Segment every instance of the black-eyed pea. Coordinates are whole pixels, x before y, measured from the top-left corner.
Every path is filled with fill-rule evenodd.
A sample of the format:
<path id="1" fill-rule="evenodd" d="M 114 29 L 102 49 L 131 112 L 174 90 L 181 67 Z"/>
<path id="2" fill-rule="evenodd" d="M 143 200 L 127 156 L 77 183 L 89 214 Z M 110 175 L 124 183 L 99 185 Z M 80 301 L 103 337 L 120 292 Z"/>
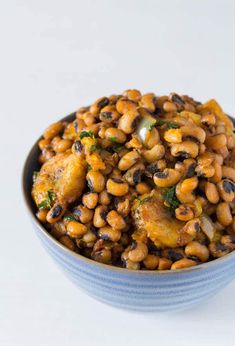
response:
<path id="1" fill-rule="evenodd" d="M 176 248 L 172 249 L 173 248 L 166 249 L 168 248 L 161 250 L 161 256 L 170 260 L 173 262 L 178 261 L 180 259 L 185 257 L 184 251 L 180 248 Z"/>
<path id="2" fill-rule="evenodd" d="M 121 237 L 121 233 L 120 230 L 115 229 L 109 226 L 105 226 L 101 228 L 100 228 L 98 232 L 98 236 L 102 239 L 104 240 L 108 240 L 113 242 L 117 242 L 119 241 Z"/>
<path id="3" fill-rule="evenodd" d="M 229 204 L 225 202 L 222 202 L 218 204 L 216 208 L 216 214 L 218 222 L 225 226 L 229 226 L 232 222 L 233 220 L 231 210 Z"/>
<path id="4" fill-rule="evenodd" d="M 220 198 L 216 185 L 210 182 L 206 182 L 205 185 L 205 194 L 209 202 L 213 204 L 217 204 L 218 203 Z"/>
<path id="5" fill-rule="evenodd" d="M 147 245 L 141 242 L 137 241 L 135 241 L 132 246 L 130 251 L 129 252 L 128 257 L 131 261 L 136 262 L 140 262 L 142 261 L 147 257 L 148 253 L 148 249 Z"/>
<path id="6" fill-rule="evenodd" d="M 92 192 L 96 192 L 98 193 L 104 190 L 105 186 L 105 179 L 103 175 L 98 171 L 94 171 L 92 170 L 88 172 L 86 177 L 87 181 L 89 187 Z"/>
<path id="7" fill-rule="evenodd" d="M 199 182 L 197 177 L 196 176 L 192 176 L 194 177 L 188 178 L 183 180 L 181 184 L 181 192 L 185 194 L 188 193 L 190 193 L 197 188 L 198 184 L 198 182 Z"/>
<path id="8" fill-rule="evenodd" d="M 160 136 L 158 131 L 154 126 L 152 129 L 146 132 L 146 134 L 144 142 L 144 146 L 149 149 L 151 149 L 158 144 L 160 144 Z"/>
<path id="9" fill-rule="evenodd" d="M 167 101 L 163 103 L 163 110 L 168 113 L 169 112 L 175 112 L 177 111 L 177 107 L 176 106 L 173 102 Z"/>
<path id="10" fill-rule="evenodd" d="M 235 169 L 231 167 L 227 166 L 222 166 L 222 176 L 223 178 L 227 178 L 233 181 L 234 183 L 235 181 Z"/>
<path id="11" fill-rule="evenodd" d="M 83 223 L 87 223 L 91 221 L 93 217 L 94 212 L 86 207 L 82 205 L 79 205 L 73 209 L 73 214 L 75 217 L 75 218 L 79 220 Z"/>
<path id="12" fill-rule="evenodd" d="M 235 250 L 235 235 L 233 234 L 231 235 L 224 235 L 222 236 L 220 241 L 221 241 L 222 244 L 226 246 L 226 247 L 232 251 Z"/>
<path id="13" fill-rule="evenodd" d="M 41 151 L 43 152 L 40 154 L 38 159 L 39 163 L 43 164 L 44 163 L 50 159 L 54 156 L 54 152 L 50 149 L 49 148 L 45 148 Z"/>
<path id="14" fill-rule="evenodd" d="M 122 115 L 118 123 L 118 128 L 124 132 L 126 134 L 130 134 L 134 132 L 137 126 L 140 116 L 138 112 L 136 111 L 129 111 Z"/>
<path id="15" fill-rule="evenodd" d="M 79 238 L 83 236 L 88 230 L 88 228 L 83 224 L 79 222 L 75 221 L 70 221 L 67 225 L 67 227 L 66 227 L 68 235 L 72 238 Z"/>
<path id="16" fill-rule="evenodd" d="M 112 254 L 110 249 L 109 249 L 104 248 L 100 250 L 95 252 L 93 251 L 91 254 L 91 258 L 96 261 L 102 263 L 107 264 L 111 264 Z"/>
<path id="17" fill-rule="evenodd" d="M 139 270 L 140 268 L 140 263 L 138 262 L 134 262 L 129 259 L 128 258 L 125 262 L 125 267 L 130 270 Z"/>
<path id="18" fill-rule="evenodd" d="M 211 149 L 216 150 L 220 149 L 221 147 L 226 146 L 227 142 L 227 139 L 225 134 L 216 134 L 218 135 L 211 136 L 209 137 L 208 135 L 205 141 L 206 146 Z"/>
<path id="19" fill-rule="evenodd" d="M 130 198 L 126 197 L 128 198 L 120 199 L 116 204 L 116 208 L 118 213 L 124 217 L 126 217 L 130 212 L 131 211 Z"/>
<path id="20" fill-rule="evenodd" d="M 199 155 L 204 154 L 206 151 L 206 147 L 204 143 L 200 143 L 199 146 Z"/>
<path id="21" fill-rule="evenodd" d="M 124 114 L 130 111 L 135 112 L 138 105 L 137 104 L 137 103 L 127 98 L 123 97 L 124 98 L 121 98 L 117 101 L 116 106 L 117 111 L 121 114 Z"/>
<path id="22" fill-rule="evenodd" d="M 153 270 L 156 269 L 159 263 L 159 257 L 153 254 L 148 254 L 144 261 L 143 261 L 145 268 L 149 270 Z"/>
<path id="23" fill-rule="evenodd" d="M 122 171 L 128 170 L 129 168 L 135 164 L 140 157 L 139 153 L 137 151 L 133 150 L 124 155 L 120 160 L 118 164 L 118 168 Z"/>
<path id="24" fill-rule="evenodd" d="M 164 134 L 164 138 L 167 142 L 172 143 L 181 143 L 182 141 L 182 131 L 179 127 L 178 129 L 168 129 Z"/>
<path id="25" fill-rule="evenodd" d="M 215 161 L 212 164 L 213 169 L 214 167 L 214 174 L 210 177 L 209 181 L 215 184 L 221 181 L 222 177 L 222 169 L 221 164 Z"/>
<path id="26" fill-rule="evenodd" d="M 213 165 L 206 166 L 202 166 L 198 165 L 195 170 L 195 171 L 199 177 L 205 178 L 209 178 L 213 177 L 215 173 L 215 169 Z"/>
<path id="27" fill-rule="evenodd" d="M 108 128 L 107 128 L 105 132 L 105 138 L 111 141 L 112 142 L 120 143 L 124 143 L 126 140 L 126 135 L 122 130 L 112 127 Z"/>
<path id="28" fill-rule="evenodd" d="M 102 122 L 107 123 L 113 122 L 118 120 L 120 118 L 120 114 L 116 111 L 116 107 L 112 105 L 109 105 L 103 108 L 102 109 L 100 113 L 99 118 Z"/>
<path id="29" fill-rule="evenodd" d="M 96 206 L 98 202 L 99 197 L 98 194 L 99 193 L 92 192 L 88 192 L 84 194 L 82 198 L 82 201 L 84 205 L 85 206 L 90 209 L 94 209 Z"/>
<path id="30" fill-rule="evenodd" d="M 75 245 L 73 241 L 69 236 L 65 235 L 63 236 L 59 239 L 59 241 L 60 243 L 72 251 L 76 250 L 75 249 Z"/>
<path id="31" fill-rule="evenodd" d="M 61 122 L 57 122 L 52 124 L 44 131 L 43 136 L 45 137 L 43 138 L 50 140 L 61 132 L 63 129 L 64 128 L 62 123 Z"/>
<path id="32" fill-rule="evenodd" d="M 36 215 L 39 220 L 44 223 L 47 222 L 47 217 L 46 219 L 48 211 L 47 209 L 39 209 Z"/>
<path id="33" fill-rule="evenodd" d="M 197 257 L 201 262 L 205 262 L 208 260 L 209 256 L 209 251 L 207 247 L 208 246 L 203 245 L 196 241 L 192 241 L 188 243 L 185 248 L 185 254 L 188 256 Z"/>
<path id="34" fill-rule="evenodd" d="M 106 219 L 109 225 L 113 228 L 117 230 L 122 230 L 126 227 L 126 223 L 122 216 L 116 211 L 115 210 L 111 210 L 107 215 L 107 217 Z"/>
<path id="35" fill-rule="evenodd" d="M 139 102 L 141 98 L 141 94 L 139 90 L 135 89 L 129 89 L 123 92 L 123 96 L 127 97 L 130 100 L 135 102 Z"/>
<path id="36" fill-rule="evenodd" d="M 58 222 L 57 222 L 51 225 L 51 229 L 50 233 L 54 238 L 59 239 L 64 235 L 66 235 L 66 226 L 64 222 L 62 221 Z"/>
<path id="37" fill-rule="evenodd" d="M 143 194 L 147 194 L 151 192 L 151 188 L 148 184 L 144 182 L 141 182 L 136 185 L 136 191 L 139 192 L 137 193 L 141 195 Z"/>
<path id="38" fill-rule="evenodd" d="M 227 147 L 228 146 L 224 146 L 220 147 L 218 150 L 217 148 L 217 153 L 221 155 L 223 158 L 224 159 L 226 159 L 229 155 L 230 153 Z"/>
<path id="39" fill-rule="evenodd" d="M 184 142 L 177 144 L 172 144 L 171 149 L 171 155 L 175 157 L 181 156 L 185 158 L 195 158 L 197 157 L 199 152 L 199 148 L 198 144 L 191 141 L 184 141 Z"/>
<path id="40" fill-rule="evenodd" d="M 106 191 L 108 190 L 103 190 L 99 195 L 99 203 L 103 205 L 107 205 L 106 206 L 110 204 L 111 202 L 111 195 Z"/>
<path id="41" fill-rule="evenodd" d="M 93 221 L 94 226 L 98 228 L 104 227 L 106 224 L 107 208 L 107 206 L 103 205 L 99 205 L 101 206 L 96 207 L 94 214 Z"/>
<path id="42" fill-rule="evenodd" d="M 148 94 L 144 94 L 141 98 L 140 102 L 140 106 L 146 109 L 150 112 L 154 112 L 156 108 L 156 96 L 152 93 L 146 93 Z"/>
<path id="43" fill-rule="evenodd" d="M 211 242 L 209 245 L 209 249 L 210 253 L 214 258 L 218 258 L 222 257 L 230 252 L 229 248 L 224 244 L 223 244 L 220 242 Z"/>
<path id="44" fill-rule="evenodd" d="M 172 262 L 170 259 L 164 258 L 160 258 L 159 261 L 158 266 L 158 270 L 169 270 L 171 268 Z"/>
<path id="45" fill-rule="evenodd" d="M 197 265 L 197 262 L 193 260 L 187 258 L 183 258 L 173 263 L 171 267 L 172 270 L 177 270 L 191 267 Z"/>
<path id="46" fill-rule="evenodd" d="M 48 147 L 49 147 L 50 143 L 51 143 L 50 139 L 41 139 L 38 143 L 39 149 L 42 150 Z"/>
<path id="47" fill-rule="evenodd" d="M 46 219 L 48 223 L 53 223 L 59 221 L 65 212 L 65 206 L 57 203 L 51 208 L 47 214 Z"/>
<path id="48" fill-rule="evenodd" d="M 204 143 L 206 137 L 206 133 L 205 132 L 201 127 L 197 126 L 182 126 L 181 129 L 183 139 L 185 140 L 189 139 L 190 140 L 194 140 L 199 143 Z"/>
<path id="49" fill-rule="evenodd" d="M 148 163 L 152 163 L 159 160 L 163 158 L 165 154 L 165 149 L 164 145 L 160 144 L 156 144 L 153 148 L 148 150 L 144 150 L 142 151 L 142 155 Z"/>
<path id="50" fill-rule="evenodd" d="M 231 202 L 234 200 L 235 196 L 235 184 L 232 180 L 226 179 L 224 179 L 218 183 L 217 186 L 219 193 L 220 197 L 226 202 Z"/>
<path id="51" fill-rule="evenodd" d="M 175 217 L 179 220 L 184 221 L 188 221 L 194 218 L 194 213 L 192 209 L 189 206 L 185 205 L 180 205 L 179 207 L 175 209 Z"/>
<path id="52" fill-rule="evenodd" d="M 173 92 L 173 93 L 170 94 L 168 98 L 169 98 L 170 101 L 174 103 L 177 108 L 177 110 L 181 111 L 182 110 L 185 108 L 185 102 L 183 98 L 184 97 L 182 97 L 177 94 Z"/>
<path id="53" fill-rule="evenodd" d="M 195 218 L 191 220 L 186 223 L 183 229 L 184 229 L 184 232 L 188 234 L 192 237 L 195 238 L 198 233 L 200 229 L 200 219 L 196 218 Z"/>
<path id="54" fill-rule="evenodd" d="M 129 185 L 134 186 L 142 181 L 141 180 L 143 174 L 145 170 L 145 167 L 143 163 L 141 162 L 139 163 L 137 163 L 134 165 L 125 173 L 124 177 L 126 181 L 127 181 Z"/>
<path id="55" fill-rule="evenodd" d="M 196 198 L 193 192 L 193 191 L 185 193 L 182 192 L 181 189 L 182 182 L 179 182 L 176 186 L 176 195 L 179 201 L 183 204 L 187 203 L 190 204 L 194 202 Z"/>
<path id="56" fill-rule="evenodd" d="M 90 109 L 90 113 L 94 115 L 98 115 L 101 109 L 108 105 L 109 103 L 109 99 L 106 97 L 102 97 L 100 98 L 91 105 Z"/>
<path id="57" fill-rule="evenodd" d="M 181 176 L 179 172 L 177 170 L 169 168 L 167 168 L 162 171 L 154 173 L 153 179 L 156 186 L 161 187 L 169 187 L 175 185 L 180 180 Z"/>
<path id="58" fill-rule="evenodd" d="M 54 151 L 58 153 L 60 153 L 64 152 L 69 149 L 70 149 L 72 145 L 72 141 L 68 139 L 60 139 L 53 147 Z"/>
<path id="59" fill-rule="evenodd" d="M 118 178 L 112 178 L 108 179 L 106 186 L 108 194 L 109 192 L 110 194 L 118 197 L 123 196 L 128 193 L 129 189 L 129 185 L 125 182 L 122 180 Z"/>

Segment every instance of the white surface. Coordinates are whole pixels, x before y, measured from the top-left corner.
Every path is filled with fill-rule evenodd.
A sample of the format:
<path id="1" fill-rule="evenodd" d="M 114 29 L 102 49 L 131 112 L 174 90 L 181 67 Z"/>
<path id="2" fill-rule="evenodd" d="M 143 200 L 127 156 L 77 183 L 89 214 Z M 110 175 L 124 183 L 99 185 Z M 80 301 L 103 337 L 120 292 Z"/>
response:
<path id="1" fill-rule="evenodd" d="M 0 287 L 0 346 L 51 346 L 79 345 L 83 346 L 128 345 L 188 345 L 227 346 L 234 345 L 235 282 L 207 303 L 192 310 L 175 314 L 134 314 L 115 309 L 95 301 L 76 289 L 60 272 L 44 251 L 33 233 L 22 202 L 20 187 L 21 166 L 28 149 L 48 124 L 81 106 L 103 95 L 121 91 L 130 87 L 136 87 L 143 91 L 154 91 L 161 94 L 172 91 L 190 94 L 203 101 L 213 96 L 223 103 L 234 104 L 235 51 L 234 46 L 235 24 L 235 1 L 40 1 L 2 1 L 0 3 L 0 61 L 1 171 L 1 190 Z"/>

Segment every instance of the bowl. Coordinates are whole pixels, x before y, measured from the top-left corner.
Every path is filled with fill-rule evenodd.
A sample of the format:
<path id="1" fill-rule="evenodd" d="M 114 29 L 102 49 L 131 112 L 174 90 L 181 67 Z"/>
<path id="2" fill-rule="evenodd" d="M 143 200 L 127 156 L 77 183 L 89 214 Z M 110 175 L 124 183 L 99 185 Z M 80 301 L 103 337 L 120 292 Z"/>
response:
<path id="1" fill-rule="evenodd" d="M 39 152 L 37 141 L 30 151 L 24 165 L 22 181 L 22 189 L 27 210 L 35 231 L 45 249 L 70 280 L 74 282 L 76 286 L 84 291 L 89 295 L 103 302 L 123 309 L 143 311 L 159 311 L 182 310 L 204 301 L 218 292 L 235 278 L 235 251 L 221 258 L 193 267 L 175 271 L 169 270 L 164 271 L 130 270 L 99 263 L 71 251 L 64 246 L 51 236 L 35 216 L 36 208 L 31 197 L 32 175 L 33 171 L 38 170 L 39 166 L 37 159 Z M 75 116 L 74 112 L 68 116 L 61 120 L 71 121 Z"/>

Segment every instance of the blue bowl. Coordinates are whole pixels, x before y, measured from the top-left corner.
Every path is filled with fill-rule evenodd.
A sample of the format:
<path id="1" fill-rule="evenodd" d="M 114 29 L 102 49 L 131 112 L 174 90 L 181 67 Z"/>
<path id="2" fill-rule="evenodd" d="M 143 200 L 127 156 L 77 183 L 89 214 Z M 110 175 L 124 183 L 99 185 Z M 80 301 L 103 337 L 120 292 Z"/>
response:
<path id="1" fill-rule="evenodd" d="M 69 250 L 52 237 L 37 219 L 35 216 L 36 209 L 31 197 L 32 177 L 32 173 L 39 168 L 37 161 L 39 150 L 37 145 L 37 141 L 29 153 L 24 166 L 22 186 L 25 202 L 36 233 L 40 239 L 44 247 L 70 280 L 74 282 L 77 286 L 91 296 L 103 302 L 117 307 L 131 310 L 146 311 L 161 311 L 180 310 L 188 308 L 207 299 L 217 293 L 230 282 L 235 278 L 235 251 L 221 258 L 194 267 L 173 271 L 169 270 L 163 271 L 129 270 L 103 264 L 94 261 Z M 67 120 L 71 121 L 76 115 L 72 114 L 61 120 Z"/>

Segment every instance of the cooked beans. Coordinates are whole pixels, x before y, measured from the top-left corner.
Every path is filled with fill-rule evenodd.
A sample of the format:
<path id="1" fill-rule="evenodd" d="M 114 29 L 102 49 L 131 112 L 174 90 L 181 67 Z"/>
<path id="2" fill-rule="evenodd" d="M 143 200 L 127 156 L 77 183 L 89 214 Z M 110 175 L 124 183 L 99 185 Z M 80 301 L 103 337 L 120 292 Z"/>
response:
<path id="1" fill-rule="evenodd" d="M 32 196 L 37 206 L 36 217 L 54 238 L 69 249 L 98 262 L 122 267 L 132 270 L 180 270 L 224 256 L 235 249 L 235 222 L 234 213 L 235 191 L 235 142 L 233 125 L 214 100 L 201 104 L 195 101 L 189 96 L 172 93 L 166 97 L 149 93 L 142 95 L 140 91 L 135 89 L 128 89 L 121 95 L 104 96 L 98 99 L 90 106 L 80 108 L 72 121 L 54 123 L 47 128 L 38 144 L 40 152 L 38 159 L 41 169 L 33 175 Z"/>

